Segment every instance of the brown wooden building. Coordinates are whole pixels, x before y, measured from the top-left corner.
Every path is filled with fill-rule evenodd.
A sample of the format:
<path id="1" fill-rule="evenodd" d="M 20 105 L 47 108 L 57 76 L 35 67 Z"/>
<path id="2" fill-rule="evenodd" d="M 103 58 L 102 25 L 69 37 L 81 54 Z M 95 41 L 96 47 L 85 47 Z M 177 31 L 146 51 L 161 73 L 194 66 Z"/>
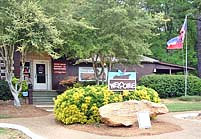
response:
<path id="1" fill-rule="evenodd" d="M 140 62 L 142 64 L 138 65 L 132 65 L 126 66 L 122 64 L 117 64 L 112 68 L 115 69 L 119 69 L 123 71 L 125 68 L 126 70 L 127 71 L 135 71 L 137 74 L 137 79 L 139 80 L 142 76 L 152 74 L 174 74 L 180 72 L 184 72 L 185 68 L 184 66 L 162 62 L 158 60 L 149 57 L 143 56 Z M 188 71 L 191 71 L 196 69 L 188 66 Z"/>
<path id="2" fill-rule="evenodd" d="M 25 78 L 28 82 L 28 83 L 33 85 L 33 90 L 58 90 L 59 86 L 59 84 L 62 80 L 66 80 L 72 77 L 76 78 L 79 81 L 92 81 L 93 79 L 93 72 L 92 65 L 90 60 L 84 60 L 80 62 L 79 61 L 79 65 L 74 63 L 76 62 L 68 61 L 64 58 L 59 59 L 55 60 L 46 54 L 41 54 L 31 53 L 27 55 L 26 60 L 24 72 L 25 74 Z M 130 71 L 135 71 L 137 74 L 137 79 L 145 75 L 152 74 L 173 74 L 179 72 L 183 72 L 185 67 L 173 64 L 165 63 L 158 60 L 143 56 L 141 60 L 141 64 L 139 65 L 127 65 L 119 64 L 117 63 L 113 65 L 112 71 L 120 70 L 125 71 L 123 70 Z M 14 72 L 16 77 L 19 77 L 20 73 L 20 56 L 17 52 L 14 57 Z M 5 78 L 4 64 L 1 62 L 0 66 L 1 70 L 1 79 Z M 107 75 L 107 69 L 106 67 L 105 72 L 106 73 L 104 78 L 106 79 Z M 188 70 L 194 70 L 194 68 L 188 67 Z"/>

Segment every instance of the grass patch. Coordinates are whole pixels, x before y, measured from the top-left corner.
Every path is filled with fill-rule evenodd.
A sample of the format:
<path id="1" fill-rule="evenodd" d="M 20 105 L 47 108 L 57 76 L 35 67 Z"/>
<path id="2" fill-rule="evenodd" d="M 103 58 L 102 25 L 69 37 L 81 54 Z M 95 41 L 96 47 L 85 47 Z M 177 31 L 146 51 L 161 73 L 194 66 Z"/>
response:
<path id="1" fill-rule="evenodd" d="M 0 119 L 12 118 L 12 117 L 8 115 L 0 114 Z"/>
<path id="2" fill-rule="evenodd" d="M 200 101 L 201 103 L 201 96 L 184 96 L 177 98 L 182 101 L 192 101 L 196 102 Z"/>
<path id="3" fill-rule="evenodd" d="M 170 103 L 166 104 L 166 105 L 170 112 L 175 112 L 190 111 L 196 111 L 201 110 L 201 103 L 197 102 L 181 103 L 177 102 L 179 103 Z"/>
<path id="4" fill-rule="evenodd" d="M 0 134 L 6 134 L 6 131 L 8 131 L 4 128 L 0 128 Z"/>

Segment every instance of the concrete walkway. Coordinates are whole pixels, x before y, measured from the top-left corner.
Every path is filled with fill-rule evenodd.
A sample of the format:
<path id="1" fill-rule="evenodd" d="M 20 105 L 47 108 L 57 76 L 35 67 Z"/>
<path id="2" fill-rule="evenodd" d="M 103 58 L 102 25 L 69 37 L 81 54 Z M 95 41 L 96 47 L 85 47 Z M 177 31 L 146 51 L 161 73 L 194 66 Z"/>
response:
<path id="1" fill-rule="evenodd" d="M 24 126 L 28 128 L 33 132 L 37 134 L 45 139 L 135 139 L 185 139 L 200 139 L 201 137 L 201 122 L 199 122 L 188 120 L 178 119 L 173 117 L 173 115 L 179 114 L 183 114 L 181 113 L 168 113 L 168 114 L 158 117 L 162 120 L 170 122 L 181 126 L 184 130 L 170 133 L 161 134 L 161 135 L 148 136 L 144 136 L 124 137 L 120 137 L 104 136 L 92 134 L 80 131 L 73 130 L 65 128 L 61 125 L 55 122 L 53 113 L 47 116 L 30 118 L 18 118 L 4 119 L 0 119 L 0 123 L 9 123 L 16 124 Z"/>

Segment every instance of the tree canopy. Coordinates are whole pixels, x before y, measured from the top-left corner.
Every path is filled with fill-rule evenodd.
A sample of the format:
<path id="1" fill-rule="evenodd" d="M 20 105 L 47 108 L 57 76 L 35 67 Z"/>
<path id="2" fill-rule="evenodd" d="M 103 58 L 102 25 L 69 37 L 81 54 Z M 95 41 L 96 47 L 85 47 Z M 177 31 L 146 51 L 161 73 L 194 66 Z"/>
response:
<path id="1" fill-rule="evenodd" d="M 93 55 L 101 55 L 105 57 L 111 57 L 109 56 L 115 57 L 121 59 L 126 59 L 132 63 L 137 63 L 139 60 L 139 56 L 141 55 L 150 53 L 149 48 L 150 45 L 148 41 L 153 35 L 152 29 L 156 26 L 154 26 L 155 22 L 154 18 L 143 10 L 135 4 L 138 2 L 130 1 L 126 1 L 106 0 L 102 1 L 96 0 L 86 0 L 76 8 L 72 16 L 75 19 L 81 20 L 86 22 L 92 28 L 82 28 L 77 31 L 81 30 L 81 34 L 79 31 L 77 34 L 72 34 L 75 38 L 79 35 L 79 40 L 73 39 L 82 45 L 77 45 L 74 49 L 76 55 L 80 56 L 89 57 L 93 57 Z M 68 35 L 71 36 L 71 33 Z"/>
<path id="2" fill-rule="evenodd" d="M 55 51 L 54 50 L 61 46 L 62 42 L 62 41 L 59 36 L 60 34 L 59 32 L 54 25 L 54 22 L 52 18 L 50 18 L 46 17 L 41 8 L 36 2 L 28 1 L 17 2 L 14 0 L 8 0 L 7 4 L 3 4 L 6 6 L 2 7 L 1 8 L 1 26 L 2 30 L 1 37 L 1 42 L 2 44 L 10 46 L 10 45 L 17 46 L 18 51 L 20 51 L 20 52 L 25 50 L 30 51 L 35 51 L 35 50 L 48 52 L 51 56 L 55 57 L 56 55 Z"/>
<path id="3" fill-rule="evenodd" d="M 136 63 L 139 59 L 138 55 L 145 54 L 145 55 L 150 54 L 149 49 L 153 52 L 151 57 L 156 58 L 162 61 L 175 64 L 184 65 L 185 61 L 185 51 L 181 50 L 173 50 L 167 51 L 166 44 L 168 40 L 178 35 L 184 20 L 186 14 L 191 14 L 188 18 L 188 47 L 188 65 L 194 67 L 201 65 L 201 57 L 198 51 L 196 43 L 199 42 L 199 37 L 197 37 L 197 23 L 201 10 L 201 2 L 198 0 L 177 0 L 173 1 L 169 0 L 104 0 L 100 1 L 96 0 L 65 0 L 67 1 L 58 0 L 57 2 L 48 0 L 42 2 L 47 14 L 55 16 L 57 21 L 57 25 L 62 31 L 64 42 L 64 54 L 71 58 L 82 58 L 91 57 L 92 53 L 96 52 L 99 54 L 113 56 L 123 59 L 122 58 L 128 59 L 129 62 Z M 157 17 L 157 22 L 153 17 Z M 201 69 L 197 71 L 201 71 Z"/>
<path id="4" fill-rule="evenodd" d="M 154 33 L 159 34 L 151 40 L 152 44 L 151 49 L 153 56 L 154 57 L 162 61 L 171 63 L 175 64 L 184 65 L 185 59 L 185 51 L 182 50 L 173 50 L 167 51 L 166 48 L 166 42 L 170 39 L 179 35 L 179 32 L 181 28 L 184 21 L 185 16 L 188 14 L 190 15 L 188 18 L 188 27 L 187 32 L 188 38 L 187 36 L 188 46 L 188 65 L 194 67 L 198 66 L 197 65 L 196 51 L 196 47 L 195 49 L 197 39 L 196 34 L 197 30 L 196 25 L 196 18 L 198 11 L 198 1 L 194 0 L 186 0 L 188 1 L 180 0 L 171 1 L 169 0 L 146 0 L 146 7 L 149 12 L 154 13 L 159 13 L 163 14 L 163 20 L 159 23 L 157 24 L 158 28 Z M 184 45 L 184 50 L 185 50 L 186 45 Z"/>
<path id="5" fill-rule="evenodd" d="M 197 19 L 200 17 L 201 7 L 201 2 L 198 0 L 177 0 L 173 1 L 167 0 L 64 0 L 66 1 L 60 0 L 55 1 L 49 0 L 38 1 L 34 0 L 2 0 L 0 3 L 0 45 L 11 50 L 15 47 L 23 54 L 29 51 L 45 51 L 54 57 L 65 56 L 69 59 L 82 59 L 91 58 L 93 63 L 94 71 L 99 66 L 103 69 L 106 64 L 111 63 L 111 59 L 115 57 L 120 61 L 135 64 L 139 63 L 140 55 L 149 55 L 162 61 L 177 64 L 184 65 L 184 51 L 180 50 L 176 50 L 166 51 L 166 42 L 170 39 L 178 35 L 184 20 L 186 14 L 191 14 L 188 19 L 188 65 L 195 67 L 200 65 L 201 69 L 201 58 L 199 40 L 199 31 L 201 27 L 198 27 Z M 97 80 L 99 77 L 99 73 L 97 71 Z M 196 33 L 198 33 L 198 37 L 196 37 Z"/>
<path id="6" fill-rule="evenodd" d="M 111 59 L 115 57 L 120 61 L 123 60 L 129 63 L 138 63 L 141 55 L 147 55 L 152 53 L 149 49 L 150 45 L 150 38 L 154 37 L 153 29 L 155 28 L 156 18 L 152 15 L 142 8 L 142 4 L 137 0 L 128 0 L 124 1 L 110 0 L 81 0 L 83 1 L 75 0 L 69 0 L 64 2 L 58 1 L 57 3 L 46 0 L 41 3 L 47 11 L 56 17 L 57 26 L 61 31 L 62 37 L 64 41 L 64 44 L 62 52 L 67 58 L 71 59 L 82 59 L 91 58 L 95 69 L 101 65 L 103 72 L 104 65 L 111 61 Z"/>
<path id="7" fill-rule="evenodd" d="M 5 64 L 6 75 L 6 79 L 8 83 L 9 87 L 14 98 L 14 104 L 17 106 L 21 106 L 19 101 L 18 96 L 22 88 L 23 73 L 25 61 L 25 57 L 28 52 L 36 52 L 34 51 L 42 52 L 46 52 L 53 57 L 58 57 L 57 49 L 62 45 L 62 41 L 60 38 L 60 33 L 53 24 L 52 18 L 48 18 L 43 12 L 40 6 L 35 2 L 27 0 L 23 1 L 11 0 L 4 0 L 1 2 L 0 13 L 0 25 L 1 29 L 0 34 L 0 54 Z M 16 50 L 20 52 L 21 55 L 21 59 L 19 59 L 22 65 L 21 70 L 21 76 L 19 81 L 14 85 L 11 79 L 14 77 L 13 70 L 14 59 L 14 54 Z"/>

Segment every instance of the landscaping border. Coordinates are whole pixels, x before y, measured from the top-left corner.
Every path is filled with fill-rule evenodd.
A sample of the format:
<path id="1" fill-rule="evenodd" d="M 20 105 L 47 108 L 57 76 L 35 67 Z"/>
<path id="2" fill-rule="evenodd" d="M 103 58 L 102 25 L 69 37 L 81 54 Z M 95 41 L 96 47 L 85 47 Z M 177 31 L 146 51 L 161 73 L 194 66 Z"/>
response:
<path id="1" fill-rule="evenodd" d="M 185 119 L 185 118 L 190 117 L 195 117 L 199 115 L 199 112 L 196 112 L 192 113 L 187 113 L 174 115 L 173 117 L 184 120 L 188 120 L 192 121 L 201 122 L 200 120 L 189 119 Z"/>
<path id="2" fill-rule="evenodd" d="M 0 127 L 3 128 L 7 128 L 14 129 L 18 130 L 22 132 L 28 136 L 33 139 L 45 139 L 37 135 L 31 131 L 27 128 L 23 126 L 14 124 L 2 123 L 0 123 Z"/>

